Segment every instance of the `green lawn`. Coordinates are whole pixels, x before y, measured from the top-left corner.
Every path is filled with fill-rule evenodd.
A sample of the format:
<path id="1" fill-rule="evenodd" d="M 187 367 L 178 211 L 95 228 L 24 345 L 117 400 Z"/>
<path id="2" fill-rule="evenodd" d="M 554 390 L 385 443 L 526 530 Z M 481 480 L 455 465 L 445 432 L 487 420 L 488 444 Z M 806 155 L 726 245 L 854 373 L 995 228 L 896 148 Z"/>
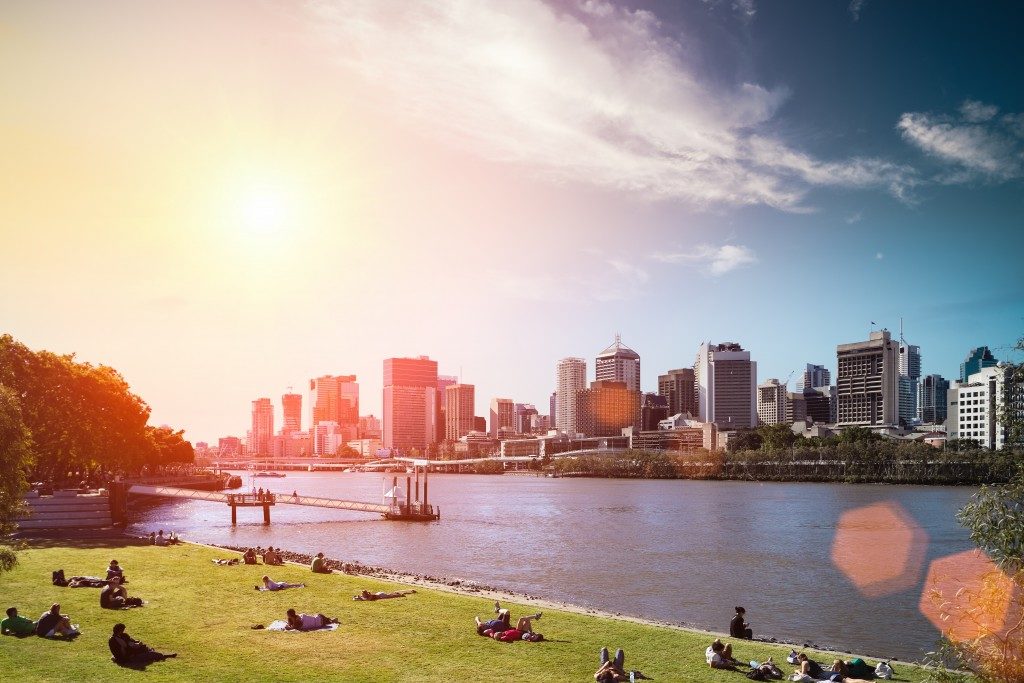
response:
<path id="1" fill-rule="evenodd" d="M 7 680 L 28 681 L 190 680 L 229 681 L 552 681 L 592 681 L 600 646 L 625 648 L 627 668 L 637 668 L 656 681 L 744 681 L 742 673 L 707 669 L 703 654 L 710 638 L 705 634 L 549 610 L 537 625 L 549 642 L 506 644 L 476 636 L 472 616 L 489 614 L 493 605 L 486 599 L 423 589 L 408 598 L 374 602 L 352 602 L 351 597 L 358 589 L 391 590 L 396 584 L 343 575 L 314 575 L 299 566 L 269 568 L 273 579 L 306 583 L 308 587 L 269 594 L 252 590 L 266 569 L 262 565 L 225 567 L 212 564 L 210 559 L 232 553 L 191 544 L 173 547 L 127 546 L 120 540 L 83 541 L 70 547 L 44 541 L 20 553 L 18 567 L 0 578 L 1 607 L 17 606 L 23 615 L 36 618 L 55 601 L 82 627 L 83 634 L 72 642 L 6 637 L 0 640 L 0 670 Z M 129 592 L 147 600 L 145 608 L 113 612 L 98 608 L 98 590 L 52 587 L 49 572 L 62 567 L 67 575 L 102 575 L 110 558 L 118 558 L 129 580 Z M 115 622 L 123 621 L 133 636 L 162 651 L 179 653 L 178 658 L 148 665 L 145 670 L 121 669 L 111 662 L 106 641 Z M 288 608 L 340 617 L 342 625 L 336 632 L 282 633 L 253 630 L 249 627 L 282 618 Z M 763 659 L 770 655 L 783 662 L 789 648 L 742 642 L 735 653 L 741 659 Z M 921 681 L 922 672 L 898 665 L 900 680 Z M 509 603 L 514 618 L 527 612 L 525 606 Z"/>

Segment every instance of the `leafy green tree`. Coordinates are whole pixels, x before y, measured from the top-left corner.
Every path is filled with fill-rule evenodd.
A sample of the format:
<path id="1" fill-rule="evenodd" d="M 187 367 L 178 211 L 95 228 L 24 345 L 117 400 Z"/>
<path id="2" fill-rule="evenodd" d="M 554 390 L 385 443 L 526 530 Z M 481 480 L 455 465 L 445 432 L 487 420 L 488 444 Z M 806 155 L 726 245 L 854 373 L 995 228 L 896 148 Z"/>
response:
<path id="1" fill-rule="evenodd" d="M 782 451 L 788 449 L 795 444 L 798 438 L 791 428 L 788 424 L 778 424 L 776 425 L 765 425 L 759 428 L 757 432 L 760 436 L 762 441 L 761 446 L 761 450 L 768 452 Z"/>
<path id="2" fill-rule="evenodd" d="M 22 418 L 20 405 L 16 393 L 9 388 L 0 384 L 0 538 L 13 530 L 13 520 L 21 510 L 22 504 L 21 497 L 27 487 L 26 477 L 33 459 L 31 435 Z M 0 572 L 7 571 L 13 567 L 16 561 L 16 557 L 12 549 L 6 546 L 0 546 Z"/>

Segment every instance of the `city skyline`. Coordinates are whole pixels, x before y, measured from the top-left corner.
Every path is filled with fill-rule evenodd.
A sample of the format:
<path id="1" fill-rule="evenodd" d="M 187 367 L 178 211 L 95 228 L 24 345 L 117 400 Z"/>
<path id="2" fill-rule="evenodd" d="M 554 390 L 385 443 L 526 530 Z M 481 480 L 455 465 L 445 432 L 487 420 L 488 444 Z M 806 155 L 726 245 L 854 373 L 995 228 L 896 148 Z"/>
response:
<path id="1" fill-rule="evenodd" d="M 16 93 L 1 111 L 0 224 L 6 259 L 0 273 L 0 326 L 28 345 L 116 367 L 152 408 L 152 422 L 182 428 L 193 442 L 243 433 L 256 398 L 280 395 L 326 373 L 359 377 L 362 412 L 382 415 L 381 360 L 426 354 L 476 389 L 480 416 L 492 396 L 547 407 L 557 359 L 578 356 L 592 362 L 618 331 L 642 357 L 641 387 L 652 392 L 661 373 L 688 366 L 701 342 L 737 341 L 757 360 L 759 382 L 816 363 L 835 371 L 835 345 L 867 338 L 871 323 L 903 332 L 921 351 L 921 374 L 954 379 L 970 348 L 987 345 L 1001 361 L 1024 331 L 1023 194 L 1024 90 L 1007 86 L 1018 81 L 1015 29 L 1024 19 L 1024 6 L 1006 2 L 990 13 L 943 1 L 923 12 L 913 4 L 825 2 L 747 3 L 439 2 L 404 22 L 401 4 L 324 1 L 305 5 L 99 2 L 62 6 L 17 0 L 0 6 L 0 80 Z"/>

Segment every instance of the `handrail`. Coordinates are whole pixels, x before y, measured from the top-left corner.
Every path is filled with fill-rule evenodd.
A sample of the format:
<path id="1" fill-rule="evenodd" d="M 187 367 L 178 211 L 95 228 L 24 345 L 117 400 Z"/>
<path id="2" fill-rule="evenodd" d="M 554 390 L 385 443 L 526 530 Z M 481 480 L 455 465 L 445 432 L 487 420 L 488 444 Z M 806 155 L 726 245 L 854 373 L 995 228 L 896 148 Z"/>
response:
<path id="1" fill-rule="evenodd" d="M 127 492 L 145 495 L 203 500 L 231 504 L 231 498 L 242 499 L 243 504 L 264 504 L 257 494 L 228 494 L 216 492 L 156 486 L 131 485 Z M 265 504 L 287 504 L 380 513 L 388 512 L 392 508 L 386 505 L 354 501 L 304 496 L 292 496 L 277 494 L 264 494 L 264 498 L 269 497 Z"/>

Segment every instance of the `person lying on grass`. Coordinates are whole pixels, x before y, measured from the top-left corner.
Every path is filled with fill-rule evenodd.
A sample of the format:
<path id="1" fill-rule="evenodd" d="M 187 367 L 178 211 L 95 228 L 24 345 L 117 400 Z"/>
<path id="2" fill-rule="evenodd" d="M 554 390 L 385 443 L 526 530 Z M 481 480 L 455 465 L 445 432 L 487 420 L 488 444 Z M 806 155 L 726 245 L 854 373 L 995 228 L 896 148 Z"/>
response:
<path id="1" fill-rule="evenodd" d="M 299 583 L 275 582 L 266 575 L 265 574 L 262 578 L 263 587 L 258 585 L 253 587 L 257 590 L 275 591 L 293 588 L 304 588 L 306 584 Z"/>
<path id="2" fill-rule="evenodd" d="M 319 629 L 331 624 L 340 624 L 340 620 L 336 618 L 330 618 L 323 614 L 312 614 L 298 613 L 293 609 L 289 609 L 286 614 L 287 618 L 287 624 L 286 629 L 291 630 L 295 630 L 306 631 Z"/>
<path id="3" fill-rule="evenodd" d="M 372 593 L 366 590 L 362 590 L 358 595 L 353 596 L 353 600 L 360 601 L 373 601 L 385 599 L 401 598 L 407 595 L 416 593 L 415 589 L 406 590 L 391 592 L 385 592 L 381 591 Z"/>
<path id="4" fill-rule="evenodd" d="M 494 606 L 494 610 L 497 615 L 496 618 L 485 622 L 481 621 L 479 617 L 474 617 L 478 634 L 490 637 L 494 637 L 493 633 L 512 630 L 509 610 L 501 607 L 500 601 L 495 601 Z M 520 630 L 523 632 L 532 632 L 532 619 L 540 620 L 543 613 L 537 613 L 537 614 L 522 618 L 517 622 L 517 626 L 515 630 Z"/>
<path id="5" fill-rule="evenodd" d="M 600 652 L 600 665 L 594 676 L 595 681 L 599 683 L 616 683 L 629 680 L 629 676 L 624 669 L 624 652 L 621 648 L 617 650 L 614 659 L 610 659 L 607 647 L 603 647 Z"/>
<path id="6" fill-rule="evenodd" d="M 225 559 L 218 558 L 210 561 L 218 565 L 233 566 L 239 564 L 240 560 L 237 558 Z"/>
<path id="7" fill-rule="evenodd" d="M 523 640 L 531 642 L 540 641 L 544 639 L 543 635 L 534 631 L 532 627 L 532 620 L 541 618 L 542 612 L 537 614 L 520 618 L 517 622 L 515 629 L 483 631 L 484 635 L 503 642 L 513 642 L 519 640 Z"/>
<path id="8" fill-rule="evenodd" d="M 60 613 L 60 604 L 54 603 L 48 612 L 43 613 L 36 623 L 36 635 L 43 637 L 54 637 L 59 635 L 66 636 L 74 636 L 79 634 L 78 628 L 72 624 L 69 616 Z"/>
<path id="9" fill-rule="evenodd" d="M 100 592 L 100 604 L 101 608 L 110 609 L 122 609 L 130 607 L 140 607 L 144 604 L 140 598 L 134 597 L 129 597 L 126 589 L 120 584 L 120 579 L 115 576 L 108 583 Z"/>
<path id="10" fill-rule="evenodd" d="M 732 648 L 730 644 L 724 644 L 720 639 L 716 639 L 706 650 L 706 661 L 711 668 L 720 669 L 734 669 L 738 663 L 732 656 Z"/>
<path id="11" fill-rule="evenodd" d="M 0 634 L 5 635 L 14 635 L 19 636 L 30 635 L 34 633 L 36 628 L 36 623 L 29 619 L 18 615 L 17 608 L 12 606 L 6 610 L 7 617 L 0 622 Z"/>
<path id="12" fill-rule="evenodd" d="M 114 625 L 112 635 L 108 640 L 108 645 L 114 661 L 119 664 L 138 664 L 155 661 L 161 661 L 165 659 L 177 657 L 177 653 L 163 654 L 158 652 L 143 643 L 132 638 L 126 632 L 126 627 L 122 622 Z"/>

